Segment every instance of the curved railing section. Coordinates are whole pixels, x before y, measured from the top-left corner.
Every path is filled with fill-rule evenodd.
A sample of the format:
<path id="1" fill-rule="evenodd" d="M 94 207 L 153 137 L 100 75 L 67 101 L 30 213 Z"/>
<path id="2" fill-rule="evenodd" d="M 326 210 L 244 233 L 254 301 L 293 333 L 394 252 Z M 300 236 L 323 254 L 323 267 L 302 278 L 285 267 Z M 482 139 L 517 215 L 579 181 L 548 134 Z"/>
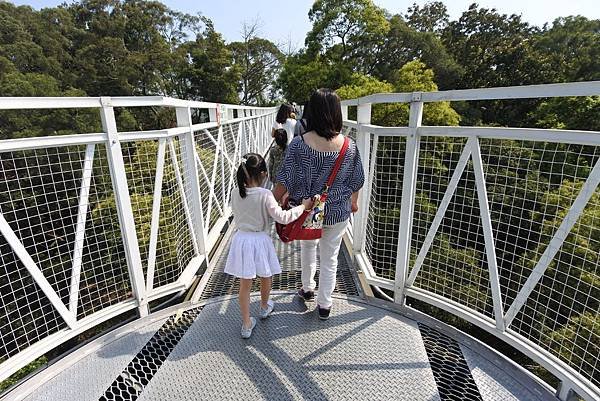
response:
<path id="1" fill-rule="evenodd" d="M 404 307 L 408 297 L 433 305 L 486 330 L 540 364 L 562 382 L 556 394 L 565 401 L 575 394 L 589 401 L 600 399 L 600 269 L 600 132 L 492 127 L 442 127 L 421 125 L 424 105 L 429 102 L 539 98 L 600 95 L 600 82 L 578 83 L 421 93 L 379 94 L 343 102 L 344 125 L 356 136 L 368 180 L 360 196 L 360 209 L 354 220 L 352 236 L 355 259 L 370 284 L 393 291 L 395 301 Z M 372 106 L 381 103 L 406 103 L 411 108 L 407 127 L 383 127 L 371 125 Z M 357 116 L 355 121 L 348 120 L 349 108 L 350 112 Z"/>
<path id="2" fill-rule="evenodd" d="M 251 151 L 265 152 L 271 142 L 270 132 L 275 109 L 188 101 L 159 97 L 104 97 L 100 98 L 0 98 L 0 111 L 4 113 L 40 113 L 66 109 L 62 118 L 78 119 L 84 113 L 90 120 L 99 119 L 102 132 L 0 140 L 0 381 L 43 354 L 71 338 L 110 319 L 135 309 L 140 316 L 148 315 L 150 302 L 187 290 L 215 246 L 222 228 L 231 215 L 229 199 L 241 155 Z M 149 113 L 162 113 L 176 127 L 132 132 L 119 132 L 118 128 L 129 108 L 142 108 Z M 202 113 L 208 122 L 193 121 Z"/>

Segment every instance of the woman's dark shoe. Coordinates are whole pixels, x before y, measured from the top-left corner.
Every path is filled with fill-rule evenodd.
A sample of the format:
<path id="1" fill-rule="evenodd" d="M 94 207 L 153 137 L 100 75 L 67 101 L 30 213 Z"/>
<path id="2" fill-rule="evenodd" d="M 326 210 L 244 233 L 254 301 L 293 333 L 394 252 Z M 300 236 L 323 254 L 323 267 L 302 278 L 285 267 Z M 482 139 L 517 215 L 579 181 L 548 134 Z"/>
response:
<path id="1" fill-rule="evenodd" d="M 324 308 L 318 305 L 317 307 L 320 321 L 321 320 L 328 320 L 329 318 L 331 308 Z"/>
<path id="2" fill-rule="evenodd" d="M 297 293 L 300 298 L 304 301 L 312 301 L 314 298 L 314 291 L 305 291 L 305 290 L 301 288 Z"/>

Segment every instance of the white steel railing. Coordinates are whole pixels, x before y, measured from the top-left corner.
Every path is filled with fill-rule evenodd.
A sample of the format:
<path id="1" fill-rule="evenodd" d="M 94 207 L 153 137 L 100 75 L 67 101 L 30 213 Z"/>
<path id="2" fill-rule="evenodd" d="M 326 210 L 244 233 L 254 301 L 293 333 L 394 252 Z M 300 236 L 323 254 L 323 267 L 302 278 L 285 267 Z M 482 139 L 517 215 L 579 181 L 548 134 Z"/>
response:
<path id="1" fill-rule="evenodd" d="M 556 393 L 563 401 L 576 394 L 589 401 L 600 399 L 600 274 L 598 268 L 600 259 L 600 132 L 517 128 L 422 126 L 423 107 L 426 102 L 488 100 L 600 95 L 600 81 L 575 83 L 421 93 L 376 94 L 343 102 L 344 126 L 356 139 L 368 179 L 361 193 L 359 213 L 354 218 L 352 233 L 355 260 L 370 284 L 393 291 L 394 301 L 404 308 L 407 297 L 435 306 L 486 330 L 531 358 L 562 381 Z M 374 103 L 410 103 L 410 115 L 407 127 L 383 127 L 371 125 L 371 110 Z M 356 107 L 357 121 L 348 120 L 348 107 Z"/>
<path id="2" fill-rule="evenodd" d="M 103 132 L 0 140 L 0 381 L 59 344 L 107 320 L 131 310 L 142 316 L 148 315 L 150 302 L 187 289 L 217 242 L 221 230 L 231 215 L 229 201 L 240 156 L 248 152 L 265 152 L 271 141 L 270 132 L 276 109 L 188 101 L 159 97 L 103 97 L 99 98 L 0 98 L 0 111 L 14 110 L 97 109 Z M 119 133 L 117 126 L 119 108 L 173 108 L 174 128 Z M 194 123 L 191 115 L 198 109 L 208 113 L 210 122 Z"/>

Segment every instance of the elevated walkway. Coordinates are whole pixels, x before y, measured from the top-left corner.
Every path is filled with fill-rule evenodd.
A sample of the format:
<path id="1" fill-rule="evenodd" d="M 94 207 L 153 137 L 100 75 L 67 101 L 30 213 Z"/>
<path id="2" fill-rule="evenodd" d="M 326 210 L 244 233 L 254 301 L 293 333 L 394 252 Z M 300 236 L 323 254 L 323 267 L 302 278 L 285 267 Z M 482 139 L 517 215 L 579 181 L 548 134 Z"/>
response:
<path id="1" fill-rule="evenodd" d="M 71 345 L 70 341 L 114 328 L 111 332 L 43 369 L 1 397 L 21 400 L 146 399 L 423 399 L 458 400 L 521 399 L 600 400 L 599 261 L 600 131 L 478 126 L 421 126 L 426 103 L 524 101 L 600 95 L 600 81 L 545 85 L 424 92 L 378 94 L 342 101 L 343 132 L 357 142 L 366 181 L 358 200 L 359 208 L 343 241 L 353 256 L 341 255 L 333 317 L 326 323 L 292 297 L 300 282 L 298 245 L 278 247 L 285 270 L 273 283 L 278 305 L 274 316 L 261 323 L 251 341 L 241 341 L 235 300 L 237 282 L 222 272 L 223 257 L 212 254 L 228 248 L 219 239 L 231 216 L 231 198 L 241 157 L 248 152 L 265 153 L 272 142 L 271 129 L 277 109 L 190 101 L 162 97 L 0 98 L 0 111 L 20 113 L 61 110 L 74 118 L 81 109 L 100 117 L 101 131 L 89 134 L 71 126 L 72 135 L 29 137 L 28 129 L 0 142 L 0 381 L 7 386 Z M 136 131 L 119 131 L 119 109 L 158 107 L 174 116 L 173 124 Z M 408 126 L 384 127 L 371 120 L 372 106 L 404 104 L 409 109 Z M 500 347 L 520 355 L 518 366 L 467 335 L 436 321 L 434 311 L 492 340 Z M 197 285 L 192 299 L 167 310 L 151 313 L 155 306 Z M 372 286 L 395 296 L 385 301 L 363 296 L 361 291 Z M 137 320 L 116 330 L 112 324 L 129 318 Z M 196 276 L 211 261 L 199 284 Z"/>
<path id="2" fill-rule="evenodd" d="M 319 321 L 312 303 L 304 304 L 292 293 L 300 284 L 297 244 L 277 246 L 284 272 L 274 283 L 275 312 L 268 319 L 259 322 L 251 340 L 239 338 L 239 310 L 235 295 L 226 295 L 236 291 L 236 281 L 221 273 L 227 253 L 221 254 L 199 304 L 174 307 L 135 321 L 108 334 L 74 352 L 36 375 L 2 399 L 45 400 L 254 400 L 523 400 L 556 400 L 553 396 L 519 368 L 480 344 L 457 332 L 446 332 L 444 327 L 434 328 L 431 323 L 418 322 L 357 295 L 359 288 L 348 265 L 348 256 L 343 244 L 334 305 L 330 321 Z M 252 311 L 258 310 L 258 298 L 253 296 Z M 218 250 L 228 249 L 226 244 Z"/>

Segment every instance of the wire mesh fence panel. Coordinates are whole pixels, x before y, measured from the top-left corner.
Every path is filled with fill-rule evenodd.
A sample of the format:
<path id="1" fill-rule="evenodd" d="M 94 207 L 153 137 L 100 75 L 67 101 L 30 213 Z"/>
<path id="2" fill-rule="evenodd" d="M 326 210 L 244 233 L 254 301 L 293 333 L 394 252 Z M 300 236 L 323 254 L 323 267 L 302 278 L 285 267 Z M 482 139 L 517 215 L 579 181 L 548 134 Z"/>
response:
<path id="1" fill-rule="evenodd" d="M 425 255 L 413 285 L 452 300 L 490 317 L 494 316 L 482 223 L 472 160 L 468 160 L 440 222 L 427 253 Z M 411 250 L 411 259 L 415 259 L 425 241 L 426 236 L 448 187 L 449 182 L 465 146 L 464 141 L 439 137 L 423 137 L 421 139 L 413 231 L 414 243 Z"/>
<path id="2" fill-rule="evenodd" d="M 71 268 L 71 254 L 74 244 L 79 196 L 85 152 L 85 146 L 65 148 L 55 148 L 1 153 L 3 176 L 0 200 L 1 211 L 18 238 L 50 284 L 64 303 L 68 303 Z"/>
<path id="3" fill-rule="evenodd" d="M 342 130 L 342 134 L 349 137 L 356 142 L 357 129 L 355 127 L 344 124 Z M 349 233 L 351 233 L 354 227 L 355 215 L 351 213 L 349 220 Z M 365 191 L 369 184 L 367 181 L 367 177 L 365 177 L 365 181 L 364 188 L 362 188 L 362 191 Z M 364 155 L 361 155 L 364 164 L 365 160 Z M 372 149 L 373 143 L 372 138 L 370 143 Z"/>
<path id="4" fill-rule="evenodd" d="M 362 188 L 369 192 L 367 225 L 366 223 L 365 251 L 377 276 L 388 279 L 394 279 L 395 274 L 401 202 L 406 141 L 404 137 L 380 136 L 378 140 L 377 150 L 375 155 L 373 179 L 370 188 Z"/>
<path id="5" fill-rule="evenodd" d="M 204 218 L 205 224 L 208 224 L 209 230 L 212 228 L 211 222 L 214 222 L 219 214 L 218 205 L 215 204 L 215 197 L 211 193 L 211 188 L 215 188 L 215 184 L 219 182 L 219 178 L 217 175 L 217 165 L 214 163 L 218 162 L 217 153 L 217 146 L 215 143 L 218 139 L 219 128 L 215 127 L 210 129 L 194 132 L 194 139 L 196 147 L 196 151 L 199 159 L 198 168 L 199 184 L 202 202 L 205 215 Z"/>
<path id="6" fill-rule="evenodd" d="M 145 277 L 147 273 L 152 216 L 154 197 L 154 190 L 158 157 L 158 141 L 139 141 L 137 142 L 122 143 L 122 147 L 129 192 L 131 200 L 131 205 L 135 223 L 143 271 Z"/>
<path id="7" fill-rule="evenodd" d="M 78 195 L 86 146 L 7 152 L 0 153 L 0 212 L 17 238 L 63 303 L 68 304 L 71 272 L 71 253 L 73 248 L 77 218 Z M 33 343 L 65 327 L 65 323 L 13 250 L 14 243 L 8 244 L 8 237 L 0 235 L 0 359 L 12 356 Z"/>
<path id="8" fill-rule="evenodd" d="M 212 185 L 213 194 L 212 201 L 212 209 L 209 222 L 209 230 L 213 228 L 221 214 L 219 209 L 215 206 L 220 204 L 221 210 L 224 205 L 225 182 L 226 178 L 224 174 L 224 164 L 225 164 L 223 152 L 224 144 L 224 132 L 229 129 L 229 125 L 223 125 L 216 133 L 214 137 L 218 142 L 215 157 L 215 168 L 213 172 L 214 178 Z"/>
<path id="9" fill-rule="evenodd" d="M 347 125 L 343 125 L 342 132 L 342 134 L 349 137 L 355 141 L 356 141 L 357 131 L 357 129 L 353 126 Z"/>
<path id="10" fill-rule="evenodd" d="M 600 261 L 600 191 L 596 189 L 563 243 L 557 246 L 549 244 L 560 232 L 559 227 L 568 216 L 592 169 L 600 158 L 600 148 L 569 144 L 557 144 L 491 140 L 482 142 L 482 149 L 486 156 L 492 213 L 498 229 L 497 243 L 501 286 L 507 305 L 511 305 L 527 279 L 535 269 L 544 264 L 543 254 L 548 251 L 556 251 L 540 280 L 511 324 L 511 329 L 557 356 L 595 384 L 600 385 L 600 367 L 598 359 L 600 352 L 600 272 L 598 268 Z"/>
<path id="11" fill-rule="evenodd" d="M 180 139 L 172 138 L 167 143 L 167 149 L 165 156 L 159 223 L 159 244 L 157 248 L 156 265 L 154 275 L 154 288 L 172 283 L 176 281 L 195 254 L 190 224 L 191 212 L 188 201 L 188 210 L 186 211 L 184 194 L 188 191 L 184 190 L 185 184 L 183 184 L 184 175 L 180 151 Z"/>
<path id="12" fill-rule="evenodd" d="M 411 245 L 411 266 L 414 265 L 415 259 L 423 246 L 436 214 L 439 209 L 453 174 L 457 166 L 467 140 L 463 138 L 437 137 L 421 137 L 417 174 L 413 226 Z"/>
<path id="13" fill-rule="evenodd" d="M 82 257 L 81 278 L 79 288 L 79 299 L 78 318 L 86 316 L 132 297 L 131 286 L 127 263 L 112 184 L 105 145 L 96 145 L 96 152 L 94 156 L 88 204 L 88 212 L 85 227 L 85 236 Z"/>
<path id="14" fill-rule="evenodd" d="M 225 204 L 225 200 L 230 198 L 230 194 L 236 183 L 236 173 L 239 162 L 239 158 L 236 151 L 237 139 L 240 134 L 240 123 L 231 124 L 224 129 L 224 133 L 223 140 L 224 144 L 223 148 L 224 154 L 223 167 L 224 191 L 222 203 Z M 220 217 L 224 216 L 221 212 Z"/>

